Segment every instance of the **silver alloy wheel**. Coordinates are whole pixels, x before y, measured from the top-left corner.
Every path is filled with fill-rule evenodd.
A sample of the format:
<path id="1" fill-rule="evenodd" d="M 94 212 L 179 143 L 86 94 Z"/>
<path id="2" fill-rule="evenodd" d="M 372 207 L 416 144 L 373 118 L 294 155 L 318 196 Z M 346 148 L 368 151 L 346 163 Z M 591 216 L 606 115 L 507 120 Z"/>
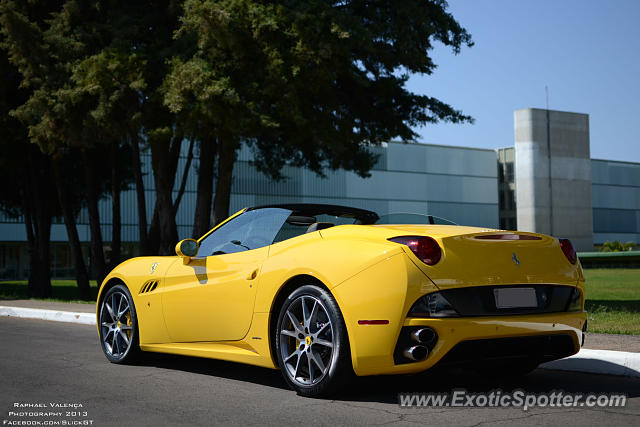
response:
<path id="1" fill-rule="evenodd" d="M 133 328 L 131 310 L 127 296 L 123 292 L 117 291 L 109 295 L 105 299 L 102 304 L 100 320 L 103 344 L 106 352 L 114 358 L 123 358 L 130 346 L 133 333 Z"/>
<path id="2" fill-rule="evenodd" d="M 326 308 L 318 298 L 308 295 L 303 295 L 294 300 L 288 307 L 282 322 L 282 329 L 279 334 L 281 355 L 288 377 L 295 382 L 307 386 L 315 384 L 322 380 L 329 370 L 332 362 L 334 343 L 333 339 L 334 335 L 333 326 Z"/>

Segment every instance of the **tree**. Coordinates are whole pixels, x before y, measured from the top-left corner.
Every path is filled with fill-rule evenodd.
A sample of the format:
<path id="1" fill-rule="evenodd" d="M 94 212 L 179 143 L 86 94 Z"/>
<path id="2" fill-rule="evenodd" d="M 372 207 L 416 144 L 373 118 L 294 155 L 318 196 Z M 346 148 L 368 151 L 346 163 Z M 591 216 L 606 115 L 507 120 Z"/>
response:
<path id="1" fill-rule="evenodd" d="M 76 70 L 82 75 L 82 59 L 103 45 L 108 33 L 102 28 L 81 27 L 78 23 L 85 19 L 94 23 L 100 14 L 96 8 L 79 1 L 68 1 L 63 4 L 53 4 L 43 19 L 33 15 L 41 3 L 20 4 L 9 0 L 3 0 L 2 5 L 3 32 L 7 41 L 3 44 L 22 77 L 21 85 L 31 91 L 24 102 L 13 110 L 12 114 L 28 126 L 30 141 L 38 145 L 51 161 L 52 178 L 42 182 L 55 182 L 58 200 L 64 220 L 75 265 L 76 277 L 81 298 L 89 298 L 89 282 L 76 227 L 75 218 L 82 204 L 87 207 L 90 221 L 93 270 L 100 282 L 106 274 L 106 270 L 98 203 L 110 184 L 114 202 L 115 257 L 119 258 L 118 252 L 120 235 L 118 224 L 119 207 L 118 202 L 123 176 L 118 168 L 105 168 L 102 158 L 111 158 L 113 166 L 119 164 L 120 140 L 112 141 L 106 156 L 102 151 L 106 138 L 100 138 L 101 115 L 93 108 L 95 102 L 91 92 L 78 85 Z M 83 174 L 78 174 L 69 164 L 70 159 L 82 166 Z M 67 191 L 84 185 L 85 192 Z"/>
<path id="2" fill-rule="evenodd" d="M 198 164 L 197 194 L 194 218 L 193 236 L 203 236 L 210 228 L 212 199 L 213 199 L 214 165 L 217 147 L 216 129 L 211 124 L 211 116 L 212 112 L 208 111 L 208 101 L 201 95 L 200 99 L 192 90 L 197 90 L 196 86 L 204 74 L 194 61 L 185 64 L 176 58 L 172 64 L 173 73 L 165 80 L 163 90 L 167 93 L 179 93 L 181 103 L 179 108 L 170 105 L 171 109 L 177 113 L 186 135 L 193 140 L 198 140 L 198 147 L 199 151 Z M 183 83 L 187 88 L 182 87 Z"/>
<path id="3" fill-rule="evenodd" d="M 75 226 L 75 216 L 84 202 L 79 193 L 70 195 L 66 189 L 79 186 L 79 182 L 60 173 L 60 169 L 71 169 L 69 163 L 77 162 L 77 156 L 56 156 L 56 158 L 43 154 L 37 145 L 31 143 L 27 127 L 15 117 L 15 111 L 29 99 L 31 92 L 21 85 L 22 75 L 9 62 L 4 50 L 0 54 L 0 71 L 4 77 L 0 92 L 0 126 L 3 130 L 3 137 L 0 143 L 3 154 L 0 158 L 0 181 L 1 189 L 0 208 L 9 216 L 23 219 L 25 225 L 30 259 L 28 294 L 34 297 L 51 297 L 50 266 L 50 226 L 53 218 L 63 216 L 66 224 L 75 264 L 79 288 L 79 298 L 90 299 L 88 278 Z M 6 41 L 3 36 L 1 45 L 5 45 Z M 73 227 L 69 227 L 69 221 L 73 222 Z M 77 246 L 77 252 L 74 247 L 74 241 Z M 69 211 L 65 211 L 65 207 L 69 207 Z"/>
<path id="4" fill-rule="evenodd" d="M 78 5 L 74 9 L 77 19 L 66 19 L 61 29 L 82 44 L 92 46 L 73 66 L 72 83 L 78 94 L 92 100 L 88 112 L 90 120 L 84 123 L 93 127 L 91 134 L 100 135 L 101 143 L 112 146 L 109 157 L 114 161 L 120 148 L 130 147 L 130 162 L 115 163 L 111 171 L 112 214 L 113 220 L 112 249 L 112 266 L 119 261 L 120 234 L 119 201 L 121 173 L 120 166 L 129 164 L 133 174 L 137 198 L 139 239 L 141 254 L 150 254 L 157 250 L 151 243 L 148 235 L 161 232 L 157 224 L 158 215 L 154 214 L 154 224 L 148 229 L 145 191 L 141 163 L 141 150 L 149 142 L 144 133 L 144 116 L 155 119 L 153 95 L 153 87 L 149 88 L 147 82 L 153 67 L 157 66 L 158 59 L 152 58 L 163 53 L 164 47 L 157 45 L 153 33 L 167 10 L 167 5 L 147 2 L 116 2 L 107 7 L 99 3 L 73 2 Z"/>
<path id="5" fill-rule="evenodd" d="M 43 298 L 51 296 L 50 267 L 50 237 L 51 217 L 55 209 L 56 199 L 50 195 L 55 194 L 51 185 L 50 164 L 46 156 L 42 155 L 38 148 L 29 143 L 26 127 L 8 113 L 27 97 L 25 91 L 18 88 L 20 77 L 16 69 L 10 65 L 4 52 L 0 52 L 0 71 L 4 77 L 0 89 L 0 127 L 3 131 L 3 136 L 0 140 L 0 149 L 3 153 L 0 157 L 0 210 L 10 217 L 23 219 L 28 243 L 29 259 L 28 296 Z"/>
<path id="6" fill-rule="evenodd" d="M 11 216 L 23 218 L 27 236 L 30 264 L 29 269 L 28 292 L 29 296 L 42 298 L 51 296 L 50 265 L 50 237 L 52 216 L 56 209 L 55 190 L 52 186 L 51 166 L 49 158 L 43 155 L 37 147 L 29 143 L 27 128 L 11 113 L 31 95 L 31 87 L 22 83 L 22 75 L 14 64 L 19 56 L 15 52 L 6 55 L 4 50 L 0 55 L 0 71 L 3 77 L 0 98 L 0 127 L 3 131 L 3 137 L 0 141 L 3 154 L 0 158 L 1 189 L 0 208 Z M 3 0 L 0 4 L 0 23 L 1 31 L 0 46 L 6 49 L 9 42 L 9 33 L 12 29 L 25 38 L 33 37 L 36 24 L 28 25 L 25 15 L 13 13 L 16 5 Z M 32 21 L 42 24 L 57 2 L 41 2 L 30 10 Z M 30 52 L 36 56 L 39 52 Z"/>
<path id="7" fill-rule="evenodd" d="M 111 269 L 121 261 L 121 240 L 120 193 L 124 187 L 124 175 L 130 168 L 131 162 L 122 162 L 121 153 L 127 149 L 129 143 L 138 144 L 137 136 L 140 131 L 140 93 L 145 87 L 143 75 L 144 62 L 134 53 L 125 53 L 109 47 L 85 58 L 74 66 L 71 78 L 78 91 L 93 99 L 92 109 L 88 113 L 95 128 L 93 133 L 100 136 L 101 142 L 109 147 L 110 179 L 112 210 Z M 141 241 L 146 251 L 146 212 L 144 206 L 144 189 L 142 189 L 142 215 L 144 219 L 141 235 Z M 133 158 L 133 166 L 140 168 L 139 151 Z M 141 186 L 141 173 L 138 169 L 140 183 Z"/>
<path id="8" fill-rule="evenodd" d="M 411 73 L 431 74 L 436 66 L 429 55 L 435 41 L 451 47 L 456 54 L 463 45 L 472 46 L 471 37 L 447 11 L 447 3 L 439 0 L 318 2 L 313 0 L 268 2 L 244 0 L 187 0 L 178 36 L 197 40 L 197 49 L 188 56 L 174 59 L 165 84 L 165 102 L 171 110 L 197 117 L 217 139 L 217 173 L 214 209 L 214 224 L 228 216 L 233 166 L 237 149 L 242 141 L 254 149 L 258 169 L 275 179 L 282 178 L 280 171 L 286 163 L 309 168 L 320 175 L 325 168 L 353 170 L 361 176 L 367 176 L 376 159 L 369 147 L 391 139 L 412 140 L 417 136 L 411 127 L 439 121 L 461 122 L 473 120 L 435 97 L 408 92 L 405 85 Z"/>
<path id="9" fill-rule="evenodd" d="M 30 140 L 39 146 L 43 153 L 52 156 L 54 174 L 59 201 L 63 212 L 76 269 L 77 280 L 81 297 L 89 298 L 89 285 L 71 206 L 71 199 L 66 191 L 64 169 L 59 165 L 68 148 L 82 146 L 84 125 L 83 115 L 87 106 L 80 103 L 69 81 L 73 61 L 82 55 L 85 46 L 65 34 L 65 24 L 74 17 L 76 2 L 68 2 L 61 5 L 55 4 L 44 18 L 33 17 L 33 9 L 38 9 L 39 4 L 19 4 L 10 0 L 3 0 L 2 5 L 3 32 L 6 37 L 5 47 L 13 64 L 17 67 L 22 75 L 22 85 L 31 89 L 30 97 L 12 113 L 28 126 Z M 100 280 L 106 273 L 97 205 L 99 195 L 94 169 L 96 160 L 91 150 L 82 149 L 86 201 L 89 213 L 94 268 Z"/>
<path id="10" fill-rule="evenodd" d="M 29 137 L 56 160 L 68 150 L 78 148 L 82 158 L 86 201 L 90 222 L 93 266 L 99 281 L 107 274 L 98 207 L 103 179 L 95 175 L 104 158 L 111 159 L 113 166 L 109 178 L 114 223 L 112 239 L 112 263 L 119 261 L 120 244 L 119 195 L 122 185 L 122 172 L 117 161 L 119 151 L 129 145 L 138 199 L 142 253 L 159 252 L 170 253 L 177 239 L 175 216 L 177 205 L 172 199 L 173 184 L 183 135 L 172 114 L 164 107 L 158 91 L 174 41 L 172 34 L 178 23 L 179 4 L 172 1 L 158 2 L 114 2 L 107 8 L 103 3 L 69 0 L 53 8 L 49 18 L 36 26 L 23 11 L 29 8 L 10 0 L 3 0 L 7 14 L 21 24 L 12 26 L 24 31 L 8 31 L 11 56 L 23 75 L 23 82 L 33 88 L 32 96 L 15 111 L 22 121 L 29 124 Z M 151 226 L 147 231 L 145 201 L 140 158 L 140 143 L 149 145 L 152 152 L 157 201 Z M 101 154 L 103 144 L 112 148 L 106 157 Z M 65 222 L 75 229 L 75 223 L 66 221 L 69 216 L 65 215 Z"/>
<path id="11" fill-rule="evenodd" d="M 180 195 L 173 201 L 173 193 L 179 157 L 185 136 L 184 127 L 164 104 L 160 89 L 169 66 L 167 61 L 179 51 L 185 49 L 185 43 L 174 40 L 173 35 L 178 26 L 182 2 L 170 0 L 137 2 L 118 2 L 118 6 L 103 11 L 110 35 L 108 49 L 117 54 L 121 61 L 134 61 L 135 67 L 126 66 L 122 68 L 131 72 L 120 80 L 122 90 L 122 102 L 113 105 L 118 110 L 127 112 L 117 116 L 128 120 L 131 127 L 129 133 L 133 159 L 133 168 L 138 198 L 139 226 L 143 253 L 172 254 L 178 238 L 175 214 L 181 199 Z M 140 144 L 144 144 L 151 152 L 156 201 L 150 227 L 146 230 L 146 212 L 140 162 Z M 102 92 L 108 96 L 113 95 L 106 84 Z M 113 75 L 114 63 L 108 67 L 109 75 Z M 183 174 L 181 182 L 185 183 L 188 176 Z"/>

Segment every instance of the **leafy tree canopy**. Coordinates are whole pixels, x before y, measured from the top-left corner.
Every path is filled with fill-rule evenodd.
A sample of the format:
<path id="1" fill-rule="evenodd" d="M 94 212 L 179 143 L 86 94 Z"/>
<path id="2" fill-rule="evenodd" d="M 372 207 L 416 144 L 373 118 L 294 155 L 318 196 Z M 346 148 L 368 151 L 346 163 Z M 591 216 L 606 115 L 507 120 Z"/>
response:
<path id="1" fill-rule="evenodd" d="M 411 92 L 405 88 L 410 73 L 431 74 L 436 66 L 429 55 L 435 41 L 450 46 L 455 54 L 465 45 L 472 46 L 471 37 L 446 10 L 447 3 L 439 0 L 379 1 L 318 1 L 187 0 L 181 26 L 176 36 L 196 39 L 195 50 L 172 60 L 172 71 L 165 81 L 165 102 L 172 111 L 185 112 L 198 123 L 205 122 L 220 135 L 228 134 L 253 146 L 257 155 L 256 167 L 277 179 L 284 163 L 307 167 L 321 174 L 324 167 L 353 170 L 365 177 L 376 160 L 369 147 L 391 139 L 412 140 L 417 136 L 411 127 L 441 120 L 456 122 L 473 120 L 437 98 Z"/>

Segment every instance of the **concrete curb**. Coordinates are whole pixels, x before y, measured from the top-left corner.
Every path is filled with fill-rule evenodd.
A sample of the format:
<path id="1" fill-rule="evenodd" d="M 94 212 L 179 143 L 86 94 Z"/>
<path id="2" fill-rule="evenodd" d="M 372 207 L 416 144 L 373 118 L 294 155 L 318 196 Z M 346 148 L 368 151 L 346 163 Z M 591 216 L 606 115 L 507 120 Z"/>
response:
<path id="1" fill-rule="evenodd" d="M 631 377 L 640 378 L 640 353 L 605 350 L 582 349 L 578 354 L 562 359 L 543 364 L 539 367 L 546 369 L 570 371 Z M 54 310 L 39 309 L 16 307 L 0 306 L 0 316 L 5 316 L 36 319 L 92 325 L 96 324 L 95 313 L 82 313 Z"/>
<path id="2" fill-rule="evenodd" d="M 640 378 L 640 353 L 605 350 L 583 349 L 578 353 L 570 357 L 542 364 L 540 368 L 559 370 L 584 372 L 591 373 L 633 377 Z"/>
<path id="3" fill-rule="evenodd" d="M 0 306 L 0 316 L 4 316 L 25 318 L 74 323 L 90 325 L 96 325 L 96 318 L 95 314 L 89 313 L 80 313 L 63 311 L 18 307 Z"/>

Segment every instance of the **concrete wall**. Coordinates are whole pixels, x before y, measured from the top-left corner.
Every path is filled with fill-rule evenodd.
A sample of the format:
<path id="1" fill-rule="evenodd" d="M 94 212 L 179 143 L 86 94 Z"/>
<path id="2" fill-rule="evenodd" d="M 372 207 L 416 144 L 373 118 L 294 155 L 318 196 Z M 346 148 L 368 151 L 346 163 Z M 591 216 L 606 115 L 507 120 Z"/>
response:
<path id="1" fill-rule="evenodd" d="M 591 165 L 589 143 L 589 115 L 583 114 L 528 108 L 514 111 L 515 139 L 515 177 L 518 230 L 533 231 L 571 239 L 577 250 L 586 251 L 593 249 L 593 230 L 591 184 Z M 550 156 L 547 148 L 550 144 Z"/>

